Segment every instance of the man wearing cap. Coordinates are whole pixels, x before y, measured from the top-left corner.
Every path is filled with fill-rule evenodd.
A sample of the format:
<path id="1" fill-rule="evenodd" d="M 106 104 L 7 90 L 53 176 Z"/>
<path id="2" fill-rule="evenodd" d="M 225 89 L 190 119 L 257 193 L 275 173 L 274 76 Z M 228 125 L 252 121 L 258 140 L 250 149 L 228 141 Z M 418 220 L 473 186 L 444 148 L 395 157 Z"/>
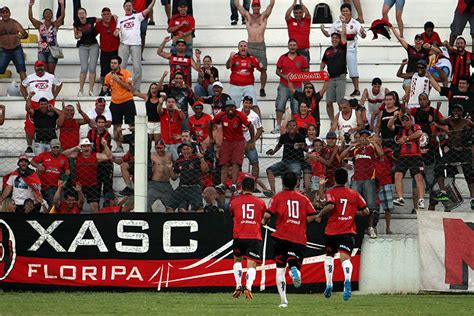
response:
<path id="1" fill-rule="evenodd" d="M 204 149 L 207 149 L 209 141 L 208 139 L 209 135 L 208 127 L 209 123 L 213 118 L 208 114 L 203 112 L 203 103 L 199 101 L 195 101 L 193 105 L 193 110 L 195 114 L 190 117 L 188 121 L 189 126 L 189 130 L 192 136 L 198 143 L 202 145 Z"/>
<path id="2" fill-rule="evenodd" d="M 103 97 L 99 97 L 95 99 L 95 104 L 94 108 L 88 111 L 87 114 L 90 120 L 89 124 L 89 128 L 93 128 L 96 127 L 96 122 L 95 120 L 98 115 L 102 115 L 106 118 L 106 122 L 105 127 L 108 128 L 112 125 L 112 115 L 107 105 L 106 106 L 106 101 Z"/>
<path id="3" fill-rule="evenodd" d="M 65 182 L 70 175 L 70 170 L 68 158 L 60 152 L 60 143 L 57 138 L 50 141 L 51 147 L 50 151 L 41 153 L 32 159 L 31 164 L 36 170 L 40 178 L 43 198 L 50 204 L 52 203 L 54 195 L 58 188 L 58 182 L 60 179 Z"/>
<path id="4" fill-rule="evenodd" d="M 176 45 L 177 40 L 181 39 L 185 41 L 186 45 L 186 49 L 185 53 L 188 57 L 192 55 L 193 37 L 193 33 L 195 29 L 195 21 L 193 16 L 188 14 L 188 6 L 187 1 L 183 0 L 178 0 L 178 14 L 173 15 L 170 19 L 168 23 L 168 27 L 167 31 L 172 34 L 173 38 L 173 44 L 171 48 L 171 53 L 174 54 L 176 53 Z"/>
<path id="5" fill-rule="evenodd" d="M 112 154 L 105 139 L 102 139 L 102 144 L 104 149 L 102 153 L 97 153 L 93 152 L 92 144 L 89 139 L 86 138 L 81 140 L 80 145 L 67 150 L 62 153 L 70 158 L 75 158 L 75 166 L 74 185 L 80 184 L 85 197 L 90 206 L 92 213 L 96 213 L 98 212 L 100 197 L 100 191 L 97 185 L 98 163 L 112 159 Z"/>
<path id="6" fill-rule="evenodd" d="M 431 84 L 429 79 L 427 76 L 427 64 L 425 60 L 422 59 L 417 61 L 416 68 L 417 72 L 414 73 L 412 77 L 410 86 L 409 91 L 404 98 L 408 100 L 407 104 L 409 109 L 414 108 L 419 108 L 418 98 L 421 93 L 425 93 L 428 97 L 431 89 Z"/>
<path id="7" fill-rule="evenodd" d="M 31 108 L 34 110 L 38 108 L 40 99 L 45 98 L 50 105 L 54 106 L 55 100 L 61 89 L 63 84 L 56 76 L 45 71 L 45 63 L 42 61 L 35 61 L 35 73 L 30 75 L 23 80 L 20 86 L 20 91 L 24 98 L 27 99 L 30 92 L 32 92 L 31 97 Z M 25 131 L 28 147 L 26 152 L 33 152 L 31 147 L 35 133 L 35 127 L 32 119 L 27 112 L 25 123 Z"/>
<path id="8" fill-rule="evenodd" d="M 26 77 L 26 70 L 24 54 L 20 40 L 28 38 L 28 34 L 21 24 L 15 20 L 10 18 L 10 9 L 5 6 L 0 9 L 0 74 L 4 74 L 11 60 L 16 68 L 17 73 L 19 73 L 20 79 L 23 81 Z"/>
<path id="9" fill-rule="evenodd" d="M 100 75 L 102 84 L 104 84 L 104 80 L 106 75 L 110 72 L 110 64 L 111 58 L 118 55 L 118 53 L 120 42 L 120 38 L 116 35 L 115 31 L 117 23 L 116 18 L 112 14 L 110 8 L 104 7 L 101 12 L 101 19 L 98 19 L 95 25 L 95 32 L 100 35 L 100 66 L 101 70 Z M 101 88 L 100 96 L 105 95 L 105 91 Z"/>
<path id="10" fill-rule="evenodd" d="M 34 201 L 35 205 L 35 210 L 39 211 L 43 202 L 43 198 L 41 194 L 41 183 L 40 179 L 35 171 L 29 167 L 29 162 L 28 157 L 24 154 L 20 155 L 17 163 L 18 167 L 15 171 L 11 172 L 8 176 L 6 184 L 0 197 L 0 205 L 11 193 L 12 199 L 16 205 L 16 212 L 23 213 L 25 201 L 29 199 Z"/>
<path id="11" fill-rule="evenodd" d="M 457 172 L 457 168 L 456 164 L 460 163 L 462 168 L 465 180 L 467 182 L 470 193 L 471 200 L 470 203 L 471 209 L 474 210 L 474 177 L 472 143 L 472 132 L 474 125 L 471 120 L 464 118 L 464 107 L 460 104 L 452 104 L 451 109 L 452 115 L 444 119 L 436 119 L 435 126 L 448 126 L 448 139 L 447 146 L 449 149 L 444 156 L 443 161 L 447 166 L 448 177 L 454 177 Z"/>
<path id="12" fill-rule="evenodd" d="M 161 136 L 164 143 L 168 152 L 171 153 L 174 162 L 178 157 L 178 146 L 180 145 L 181 141 L 182 123 L 186 118 L 185 114 L 178 107 L 176 98 L 173 96 L 168 96 L 166 100 L 166 108 L 163 109 L 163 103 L 159 102 L 157 107 L 157 111 L 160 116 L 161 128 Z"/>
<path id="13" fill-rule="evenodd" d="M 400 149 L 395 166 L 395 187 L 398 198 L 394 200 L 394 204 L 400 206 L 406 206 L 403 196 L 403 178 L 407 170 L 410 170 L 410 175 L 415 178 L 418 201 L 413 201 L 415 209 L 424 209 L 425 207 L 424 201 L 425 185 L 423 174 L 424 174 L 424 165 L 420 148 L 420 139 L 423 133 L 420 126 L 418 124 L 414 124 L 413 119 L 410 114 L 403 114 L 397 110 L 388 122 L 388 128 L 395 131 L 397 136 L 396 136 L 395 140 Z M 402 126 L 396 126 L 394 121 L 398 118 L 402 122 Z"/>
<path id="14" fill-rule="evenodd" d="M 144 11 L 136 13 L 133 12 L 133 5 L 131 0 L 126 0 L 123 5 L 125 16 L 118 19 L 114 35 L 120 37 L 119 56 L 121 57 L 126 68 L 130 56 L 131 56 L 133 65 L 133 81 L 136 85 L 134 87 L 135 91 L 140 91 L 142 76 L 142 53 L 141 30 L 141 23 L 148 15 L 152 9 L 156 0 L 152 0 L 150 4 Z"/>
<path id="15" fill-rule="evenodd" d="M 253 99 L 249 96 L 245 96 L 243 100 L 243 106 L 241 110 L 244 115 L 247 116 L 248 120 L 252 123 L 255 133 L 254 142 L 249 143 L 251 140 L 251 136 L 249 131 L 247 127 L 244 127 L 244 135 L 247 142 L 245 149 L 245 155 L 249 161 L 252 168 L 250 173 L 257 179 L 259 176 L 259 161 L 258 152 L 256 148 L 255 143 L 261 136 L 263 133 L 263 128 L 262 123 L 260 118 L 256 112 L 252 110 L 253 106 Z"/>
<path id="16" fill-rule="evenodd" d="M 346 31 L 347 43 L 347 55 L 346 53 L 347 68 L 355 90 L 349 95 L 352 97 L 360 95 L 359 84 L 359 79 L 357 55 L 358 35 L 363 39 L 366 37 L 366 33 L 360 22 L 352 17 L 352 9 L 351 4 L 345 3 L 341 5 L 340 10 L 341 15 L 339 19 L 332 24 L 328 33 L 325 29 L 323 24 L 321 24 L 321 29 L 324 35 L 329 38 L 333 33 L 342 34 L 342 28 L 345 23 L 347 27 Z"/>
<path id="17" fill-rule="evenodd" d="M 170 179 L 172 175 L 173 162 L 171 154 L 165 151 L 165 145 L 161 140 L 155 144 L 155 152 L 153 152 L 151 156 L 152 166 L 152 179 L 148 182 L 147 205 L 147 211 L 152 213 L 152 206 L 156 200 L 160 200 L 164 206 L 167 213 L 174 211 L 171 204 L 173 195 L 173 189 L 170 183 Z"/>
<path id="18" fill-rule="evenodd" d="M 277 97 L 275 103 L 277 122 L 277 128 L 281 125 L 283 114 L 286 110 L 286 104 L 289 99 L 292 114 L 294 115 L 298 113 L 298 101 L 293 96 L 290 90 L 288 82 L 288 76 L 290 73 L 305 72 L 309 71 L 309 64 L 306 58 L 301 55 L 297 52 L 298 47 L 295 39 L 290 39 L 288 42 L 288 52 L 280 56 L 276 65 L 277 69 L 276 74 L 280 77 L 280 81 L 277 92 Z M 302 82 L 293 82 L 296 91 L 302 92 L 301 86 Z"/>
<path id="19" fill-rule="evenodd" d="M 382 80 L 377 77 L 372 79 L 371 88 L 365 88 L 362 94 L 360 101 L 360 105 L 365 107 L 367 111 L 367 121 L 372 131 L 374 129 L 378 110 L 385 98 L 386 93 L 390 92 L 389 89 L 382 86 Z"/>
<path id="20" fill-rule="evenodd" d="M 247 95 L 252 97 L 257 113 L 261 113 L 258 108 L 256 96 L 254 70 L 263 71 L 264 69 L 262 63 L 254 56 L 249 54 L 248 47 L 248 43 L 245 41 L 240 41 L 238 45 L 238 53 L 231 52 L 226 64 L 226 68 L 231 70 L 230 81 L 230 87 L 229 94 L 239 108 L 243 97 Z"/>
<path id="21" fill-rule="evenodd" d="M 201 52 L 197 48 L 195 52 L 196 62 L 192 56 L 192 49 L 190 53 L 186 51 L 187 47 L 186 41 L 183 39 L 178 39 L 175 44 L 176 50 L 173 54 L 173 52 L 168 53 L 164 51 L 165 45 L 172 40 L 170 37 L 165 37 L 157 50 L 157 54 L 161 57 L 169 60 L 170 70 L 170 87 L 174 84 L 175 73 L 182 72 L 184 76 L 185 83 L 190 87 L 192 86 L 191 77 L 191 68 L 197 71 L 201 70 L 200 69 L 200 58 Z"/>
<path id="22" fill-rule="evenodd" d="M 210 104 L 212 108 L 212 115 L 215 115 L 221 111 L 224 107 L 227 101 L 231 99 L 231 98 L 228 94 L 224 93 L 223 92 L 223 84 L 219 81 L 215 81 L 213 84 L 213 89 L 214 95 L 202 98 L 202 102 L 206 104 Z"/>
<path id="23" fill-rule="evenodd" d="M 376 187 L 374 178 L 375 168 L 375 162 L 378 156 L 383 156 L 384 152 L 374 139 L 370 137 L 371 133 L 367 130 L 363 130 L 359 132 L 360 138 L 349 146 L 341 153 L 340 157 L 341 161 L 347 157 L 353 158 L 354 166 L 354 173 L 352 177 L 350 187 L 354 190 L 361 194 L 366 202 L 371 214 L 369 221 L 369 236 L 372 238 L 376 238 L 373 222 L 374 213 L 376 210 L 375 198 L 376 194 Z"/>
<path id="24" fill-rule="evenodd" d="M 42 152 L 50 150 L 50 141 L 57 138 L 56 131 L 57 120 L 62 112 L 50 104 L 46 98 L 39 99 L 38 106 L 36 109 L 33 108 L 31 99 L 34 92 L 30 92 L 27 99 L 25 108 L 34 125 L 34 141 L 33 152 L 37 155 Z"/>
<path id="25" fill-rule="evenodd" d="M 230 187 L 231 191 L 235 191 L 237 188 L 237 179 L 240 168 L 243 162 L 244 153 L 246 146 L 255 146 L 255 134 L 254 127 L 245 115 L 236 109 L 236 104 L 234 100 L 228 100 L 223 111 L 214 116 L 213 120 L 209 123 L 209 135 L 211 144 L 216 143 L 212 134 L 214 124 L 222 124 L 223 136 L 223 142 L 219 149 L 219 163 L 221 167 L 221 183 L 215 188 L 221 192 L 226 192 L 225 183 L 227 179 L 229 167 L 232 167 L 232 184 Z M 244 127 L 247 127 L 250 134 L 250 140 L 246 142 L 244 134 Z"/>
<path id="26" fill-rule="evenodd" d="M 260 0 L 252 0 L 252 14 L 248 11 L 240 4 L 240 0 L 234 0 L 234 3 L 238 10 L 245 19 L 246 21 L 246 26 L 248 34 L 248 48 L 250 53 L 258 59 L 261 64 L 261 74 L 260 79 L 261 85 L 260 94 L 261 98 L 266 96 L 265 88 L 267 80 L 267 61 L 265 39 L 265 32 L 267 25 L 268 19 L 272 11 L 275 4 L 275 0 L 270 0 L 270 2 L 266 9 L 262 12 L 260 12 L 261 6 Z M 235 101 L 239 103 L 239 100 Z"/>
<path id="27" fill-rule="evenodd" d="M 192 212 L 203 212 L 202 191 L 201 180 L 203 175 L 208 172 L 209 167 L 202 154 L 203 153 L 195 153 L 190 143 L 184 142 L 181 149 L 181 155 L 178 160 L 175 161 L 172 172 L 171 178 L 175 180 L 179 178 L 179 185 L 173 195 L 172 209 L 177 208 L 179 213 L 188 212 L 190 207 Z"/>

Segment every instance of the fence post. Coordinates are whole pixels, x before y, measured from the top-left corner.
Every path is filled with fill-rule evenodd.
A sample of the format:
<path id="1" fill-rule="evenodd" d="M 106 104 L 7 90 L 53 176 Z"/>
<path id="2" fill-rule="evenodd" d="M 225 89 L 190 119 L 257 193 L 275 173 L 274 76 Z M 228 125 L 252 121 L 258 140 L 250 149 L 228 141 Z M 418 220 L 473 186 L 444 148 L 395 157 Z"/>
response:
<path id="1" fill-rule="evenodd" d="M 134 182 L 134 212 L 146 212 L 147 206 L 147 182 L 148 177 L 147 173 L 148 155 L 147 151 L 148 149 L 147 120 L 147 116 L 135 116 L 135 153 L 134 155 L 135 159 Z"/>

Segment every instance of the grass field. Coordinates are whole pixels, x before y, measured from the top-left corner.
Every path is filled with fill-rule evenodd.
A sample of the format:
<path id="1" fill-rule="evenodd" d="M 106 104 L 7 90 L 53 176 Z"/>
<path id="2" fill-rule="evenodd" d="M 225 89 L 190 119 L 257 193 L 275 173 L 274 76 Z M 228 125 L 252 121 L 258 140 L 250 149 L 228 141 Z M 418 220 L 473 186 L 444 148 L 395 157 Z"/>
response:
<path id="1" fill-rule="evenodd" d="M 212 314 L 216 315 L 231 314 L 248 315 L 301 314 L 330 315 L 456 315 L 474 315 L 474 295 L 354 295 L 348 303 L 343 301 L 340 293 L 335 293 L 331 299 L 325 299 L 322 294 L 308 295 L 288 295 L 289 307 L 284 310 L 278 308 L 279 300 L 278 294 L 264 294 L 254 293 L 254 301 L 246 302 L 244 296 L 237 300 L 231 298 L 231 294 L 160 293 L 138 292 L 121 293 L 99 292 L 44 293 L 38 292 L 9 292 L 0 294 L 0 315 L 9 314 L 56 314 L 60 315 L 89 314 L 155 314 L 159 315 L 168 314 L 181 315 L 185 314 L 202 315 Z"/>

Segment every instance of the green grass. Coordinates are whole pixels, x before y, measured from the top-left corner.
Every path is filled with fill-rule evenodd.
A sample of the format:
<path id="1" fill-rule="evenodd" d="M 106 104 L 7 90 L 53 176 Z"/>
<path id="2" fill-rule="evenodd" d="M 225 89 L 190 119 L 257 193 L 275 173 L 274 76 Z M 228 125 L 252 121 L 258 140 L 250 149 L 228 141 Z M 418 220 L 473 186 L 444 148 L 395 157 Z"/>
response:
<path id="1" fill-rule="evenodd" d="M 248 315 L 303 314 L 324 315 L 454 315 L 474 315 L 474 295 L 354 295 L 348 303 L 342 300 L 341 293 L 334 293 L 332 299 L 325 299 L 322 294 L 306 295 L 288 295 L 289 306 L 286 310 L 278 309 L 279 299 L 278 294 L 264 294 L 254 293 L 254 301 L 246 302 L 244 296 L 237 300 L 231 298 L 231 294 L 209 294 L 133 292 L 123 293 L 95 292 L 73 292 L 69 293 L 59 292 L 50 293 L 32 292 L 8 292 L 0 294 L 0 315 L 9 314 L 61 315 L 90 314 L 133 314 L 137 315 L 148 314 L 162 315 L 167 314 L 181 315 L 185 314 L 202 315 L 220 315 L 229 314 Z"/>

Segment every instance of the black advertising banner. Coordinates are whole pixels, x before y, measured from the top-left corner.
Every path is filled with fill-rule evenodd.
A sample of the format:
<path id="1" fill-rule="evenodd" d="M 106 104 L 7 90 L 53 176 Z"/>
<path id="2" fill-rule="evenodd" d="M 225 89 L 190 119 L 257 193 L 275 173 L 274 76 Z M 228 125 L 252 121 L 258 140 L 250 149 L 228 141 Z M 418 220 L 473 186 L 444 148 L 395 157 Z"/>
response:
<path id="1" fill-rule="evenodd" d="M 178 214 L 134 213 L 75 215 L 57 215 L 0 213 L 0 287 L 5 289 L 14 288 L 63 288 L 157 289 L 211 291 L 234 286 L 232 247 L 232 218 L 223 214 Z M 309 292 L 324 289 L 324 224 L 310 223 L 308 227 L 308 245 L 302 270 L 304 290 Z M 262 290 L 275 285 L 275 266 L 273 256 L 272 227 L 264 227 L 263 232 L 264 262 L 258 268 L 257 278 L 254 284 Z M 359 251 L 353 253 L 353 279 L 356 283 L 359 278 Z M 334 282 L 343 281 L 342 268 L 337 260 L 334 276 Z M 360 248 L 363 228 L 356 243 Z"/>

